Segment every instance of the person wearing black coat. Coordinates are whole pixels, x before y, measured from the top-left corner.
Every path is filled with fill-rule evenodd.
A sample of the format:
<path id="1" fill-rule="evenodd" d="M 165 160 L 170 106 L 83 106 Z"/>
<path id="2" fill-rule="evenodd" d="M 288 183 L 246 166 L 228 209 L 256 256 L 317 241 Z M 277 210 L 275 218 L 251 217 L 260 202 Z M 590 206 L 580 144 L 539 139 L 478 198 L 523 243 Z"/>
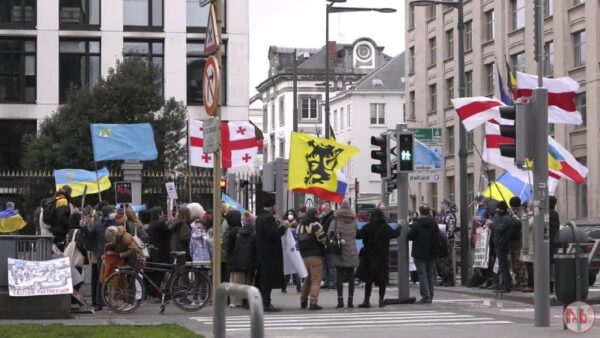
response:
<path id="1" fill-rule="evenodd" d="M 237 258 L 235 254 L 236 241 L 239 230 L 242 228 L 241 214 L 238 210 L 232 209 L 226 213 L 225 217 L 228 227 L 226 231 L 223 235 L 223 249 L 226 254 L 225 258 L 227 266 L 227 270 L 229 273 L 229 283 L 242 284 L 245 282 L 245 275 L 243 271 L 233 271 L 232 269 L 236 264 Z M 239 297 L 231 296 L 230 307 L 240 307 L 242 304 L 242 299 Z"/>
<path id="2" fill-rule="evenodd" d="M 190 225 L 192 221 L 190 209 L 186 207 L 181 207 L 178 211 L 177 215 L 173 223 L 169 227 L 170 232 L 171 230 L 170 245 L 172 251 L 185 252 L 187 253 L 186 257 L 186 261 L 190 261 L 189 245 L 191 237 L 191 227 Z"/>
<path id="3" fill-rule="evenodd" d="M 497 291 L 501 293 L 511 292 L 511 280 L 509 268 L 509 261 L 508 257 L 509 253 L 508 242 L 512 235 L 513 225 L 514 219 L 508 211 L 508 204 L 504 201 L 500 201 L 498 204 L 498 214 L 492 225 L 492 231 L 493 241 L 495 248 L 499 266 L 498 277 L 498 287 Z"/>
<path id="4" fill-rule="evenodd" d="M 554 283 L 555 279 L 554 272 L 554 256 L 558 251 L 560 247 L 560 243 L 557 237 L 559 232 L 560 226 L 560 218 L 559 214 L 556 210 L 557 198 L 554 196 L 549 196 L 549 224 L 550 246 L 550 266 L 551 276 L 550 289 L 550 293 L 554 293 Z"/>
<path id="5" fill-rule="evenodd" d="M 265 202 L 263 206 L 263 210 L 259 212 L 256 221 L 257 270 L 257 275 L 256 286 L 260 291 L 262 296 L 264 311 L 269 312 L 277 312 L 281 310 L 271 305 L 271 293 L 272 289 L 280 289 L 284 284 L 283 253 L 281 237 L 285 235 L 286 227 L 279 225 L 274 216 L 275 210 L 275 201 L 271 199 Z"/>
<path id="6" fill-rule="evenodd" d="M 436 276 L 435 267 L 435 261 L 433 251 L 433 247 L 435 235 L 440 232 L 439 228 L 435 221 L 431 216 L 431 209 L 426 205 L 419 207 L 420 217 L 414 220 L 407 238 L 412 241 L 412 251 L 411 255 L 414 259 L 419 277 L 420 293 L 422 298 L 416 303 L 421 304 L 431 304 L 433 299 Z"/>
<path id="7" fill-rule="evenodd" d="M 359 265 L 356 276 L 365 282 L 365 297 L 363 303 L 357 306 L 361 308 L 371 308 L 370 299 L 373 283 L 379 287 L 379 307 L 385 306 L 384 301 L 385 293 L 389 280 L 389 243 L 391 239 L 399 236 L 399 230 L 393 230 L 386 221 L 385 214 L 379 209 L 374 209 L 367 224 L 358 231 L 356 239 L 363 239 L 363 247 L 359 255 Z"/>

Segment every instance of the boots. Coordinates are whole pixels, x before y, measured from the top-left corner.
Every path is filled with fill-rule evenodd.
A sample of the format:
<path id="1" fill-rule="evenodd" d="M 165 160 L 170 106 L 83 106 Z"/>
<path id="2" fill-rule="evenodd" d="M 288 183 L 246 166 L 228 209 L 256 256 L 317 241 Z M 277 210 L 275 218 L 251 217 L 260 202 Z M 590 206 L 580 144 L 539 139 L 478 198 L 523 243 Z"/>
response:
<path id="1" fill-rule="evenodd" d="M 379 307 L 385 307 L 386 304 L 385 303 L 384 298 L 380 298 L 379 301 Z"/>
<path id="2" fill-rule="evenodd" d="M 354 307 L 353 304 L 353 296 L 349 296 L 347 302 L 347 306 L 348 308 L 352 308 Z"/>
<path id="3" fill-rule="evenodd" d="M 362 303 L 357 306 L 360 308 L 369 308 L 371 307 L 369 298 L 365 298 L 365 299 Z"/>
<path id="4" fill-rule="evenodd" d="M 338 303 L 336 307 L 338 309 L 340 309 L 344 307 L 343 298 L 344 297 L 338 297 Z"/>

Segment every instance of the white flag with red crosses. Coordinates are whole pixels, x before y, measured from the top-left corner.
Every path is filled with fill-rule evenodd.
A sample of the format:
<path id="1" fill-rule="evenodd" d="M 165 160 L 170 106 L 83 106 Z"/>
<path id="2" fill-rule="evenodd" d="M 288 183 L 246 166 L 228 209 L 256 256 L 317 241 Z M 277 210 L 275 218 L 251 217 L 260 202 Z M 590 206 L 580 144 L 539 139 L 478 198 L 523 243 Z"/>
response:
<path id="1" fill-rule="evenodd" d="M 222 161 L 222 168 L 234 168 L 252 165 L 257 157 L 259 142 L 256 137 L 255 127 L 247 121 L 231 121 L 227 122 L 221 122 L 221 139 Z M 213 154 L 203 154 L 203 121 L 189 120 L 189 161 L 191 166 L 209 168 L 213 168 Z"/>

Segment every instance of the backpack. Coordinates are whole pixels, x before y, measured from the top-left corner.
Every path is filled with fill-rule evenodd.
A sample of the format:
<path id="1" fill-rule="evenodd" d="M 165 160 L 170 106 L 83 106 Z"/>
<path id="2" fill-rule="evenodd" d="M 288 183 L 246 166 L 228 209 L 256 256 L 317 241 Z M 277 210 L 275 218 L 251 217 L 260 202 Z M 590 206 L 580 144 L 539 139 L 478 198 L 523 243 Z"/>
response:
<path id="1" fill-rule="evenodd" d="M 57 223 L 56 210 L 55 205 L 56 207 L 56 202 L 55 198 L 51 198 L 46 201 L 44 206 L 43 209 L 43 219 L 42 217 L 43 222 L 51 227 Z"/>
<path id="2" fill-rule="evenodd" d="M 434 257 L 445 258 L 449 256 L 449 250 L 448 241 L 444 234 L 438 229 L 435 233 L 433 237 L 432 249 L 432 253 Z"/>

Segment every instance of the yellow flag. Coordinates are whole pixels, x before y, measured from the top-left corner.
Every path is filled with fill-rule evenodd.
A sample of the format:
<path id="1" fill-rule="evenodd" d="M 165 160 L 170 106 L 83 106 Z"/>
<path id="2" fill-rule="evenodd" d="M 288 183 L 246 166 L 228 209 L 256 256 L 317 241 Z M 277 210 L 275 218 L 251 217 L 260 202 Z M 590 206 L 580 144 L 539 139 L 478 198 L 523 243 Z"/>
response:
<path id="1" fill-rule="evenodd" d="M 288 175 L 288 186 L 290 190 L 298 189 L 317 188 L 333 192 L 337 191 L 337 177 L 334 173 L 344 166 L 348 160 L 359 152 L 358 148 L 353 146 L 341 144 L 334 141 L 301 133 L 293 132 L 291 138 L 290 155 Z"/>

